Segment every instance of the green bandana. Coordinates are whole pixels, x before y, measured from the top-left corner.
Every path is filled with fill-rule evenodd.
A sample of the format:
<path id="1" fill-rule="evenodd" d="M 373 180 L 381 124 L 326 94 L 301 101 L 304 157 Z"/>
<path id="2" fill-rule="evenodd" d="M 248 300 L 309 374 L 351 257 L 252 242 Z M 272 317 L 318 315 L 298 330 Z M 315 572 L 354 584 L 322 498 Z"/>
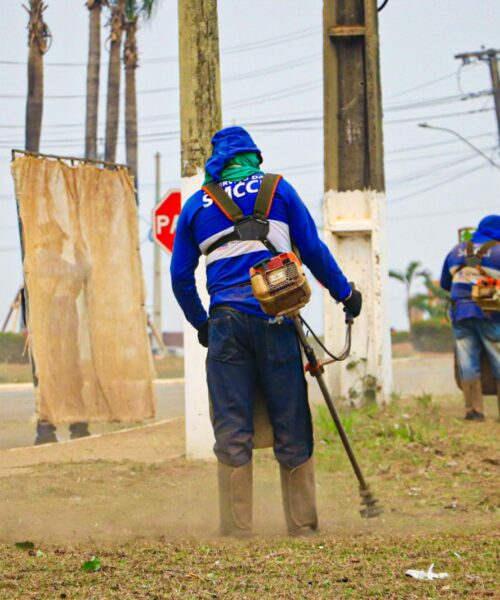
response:
<path id="1" fill-rule="evenodd" d="M 221 174 L 220 181 L 240 181 L 254 174 L 264 174 L 260 169 L 259 160 L 257 154 L 253 152 L 239 154 L 227 161 Z M 212 179 L 209 174 L 205 170 L 205 178 L 203 184 L 204 185 L 212 181 Z"/>

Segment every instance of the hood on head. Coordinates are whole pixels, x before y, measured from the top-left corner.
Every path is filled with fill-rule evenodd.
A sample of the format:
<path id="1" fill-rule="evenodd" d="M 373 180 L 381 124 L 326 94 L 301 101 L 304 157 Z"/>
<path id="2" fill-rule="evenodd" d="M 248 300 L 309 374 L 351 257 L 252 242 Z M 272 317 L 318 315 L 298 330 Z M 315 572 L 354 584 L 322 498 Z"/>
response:
<path id="1" fill-rule="evenodd" d="M 220 180 L 220 175 L 227 161 L 241 153 L 255 152 L 259 159 L 259 163 L 263 162 L 260 149 L 258 148 L 250 135 L 243 127 L 235 126 L 222 129 L 212 137 L 211 141 L 213 149 L 212 155 L 206 162 L 205 169 L 212 179 L 216 182 Z"/>
<path id="2" fill-rule="evenodd" d="M 473 241 L 478 242 L 491 240 L 495 240 L 500 241 L 500 215 L 488 215 L 481 220 L 476 231 L 473 235 Z"/>

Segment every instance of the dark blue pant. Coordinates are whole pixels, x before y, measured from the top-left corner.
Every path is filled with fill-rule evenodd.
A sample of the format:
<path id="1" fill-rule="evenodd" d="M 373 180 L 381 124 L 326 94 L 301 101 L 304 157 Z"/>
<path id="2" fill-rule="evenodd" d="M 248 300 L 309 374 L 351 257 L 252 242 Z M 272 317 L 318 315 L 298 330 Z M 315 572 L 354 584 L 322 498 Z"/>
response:
<path id="1" fill-rule="evenodd" d="M 291 468 L 298 466 L 308 460 L 313 450 L 313 438 L 311 418 L 299 344 L 293 325 L 289 323 L 272 324 L 263 319 L 230 309 L 220 308 L 215 310 L 209 323 L 209 342 L 207 364 L 207 377 L 212 406 L 212 420 L 216 441 L 214 450 L 218 460 L 230 466 L 239 467 L 251 460 L 253 445 L 253 404 L 256 390 L 261 389 L 266 402 L 274 434 L 274 450 L 277 460 L 282 464 Z"/>

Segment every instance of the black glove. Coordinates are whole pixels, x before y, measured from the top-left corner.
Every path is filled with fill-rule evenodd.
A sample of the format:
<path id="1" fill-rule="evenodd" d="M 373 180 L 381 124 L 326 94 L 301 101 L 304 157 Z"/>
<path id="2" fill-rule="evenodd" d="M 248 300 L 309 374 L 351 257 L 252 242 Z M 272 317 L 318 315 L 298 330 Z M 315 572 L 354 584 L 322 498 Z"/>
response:
<path id="1" fill-rule="evenodd" d="M 360 314 L 362 306 L 362 294 L 353 286 L 355 285 L 351 283 L 352 290 L 350 295 L 347 299 L 343 301 L 344 307 L 344 311 L 346 314 L 346 321 L 351 320 L 355 318 Z"/>
<path id="2" fill-rule="evenodd" d="M 199 342 L 203 347 L 208 348 L 208 319 L 198 330 L 198 340 Z"/>

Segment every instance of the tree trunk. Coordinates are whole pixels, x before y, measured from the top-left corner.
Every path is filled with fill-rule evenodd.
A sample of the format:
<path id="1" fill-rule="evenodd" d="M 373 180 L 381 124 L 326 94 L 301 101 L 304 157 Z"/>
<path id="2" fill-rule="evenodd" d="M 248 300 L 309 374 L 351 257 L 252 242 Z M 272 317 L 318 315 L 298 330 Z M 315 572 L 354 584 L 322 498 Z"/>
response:
<path id="1" fill-rule="evenodd" d="M 138 60 L 136 36 L 137 30 L 137 18 L 126 23 L 126 36 L 124 54 L 125 76 L 126 93 L 125 100 L 125 125 L 126 147 L 126 161 L 134 178 L 136 190 L 138 189 L 138 138 L 137 115 L 136 76 L 136 69 L 138 65 Z"/>
<path id="2" fill-rule="evenodd" d="M 203 169 L 204 164 L 211 153 L 210 139 L 216 131 L 221 128 L 221 94 L 219 64 L 219 48 L 217 6 L 216 0 L 178 0 L 179 20 L 180 99 L 181 133 L 181 177 L 190 177 L 196 174 L 199 169 Z"/>
<path id="3" fill-rule="evenodd" d="M 407 284 L 406 287 L 407 307 L 407 314 L 409 326 L 409 330 L 411 333 L 412 325 L 411 304 L 411 289 L 409 284 Z"/>
<path id="4" fill-rule="evenodd" d="M 43 19 L 43 13 L 46 8 L 42 0 L 30 0 L 28 32 L 29 32 L 28 86 L 28 91 L 26 109 L 25 142 L 26 151 L 39 152 L 43 109 L 43 55 L 48 49 L 47 42 L 51 36 L 49 30 Z"/>
<path id="5" fill-rule="evenodd" d="M 101 47 L 100 37 L 101 21 L 101 13 L 102 5 L 101 0 L 87 0 L 87 7 L 89 10 L 89 42 L 88 55 L 87 78 L 86 113 L 85 152 L 85 158 L 94 160 L 98 159 L 97 146 L 98 109 L 99 93 L 100 63 Z"/>
<path id="6" fill-rule="evenodd" d="M 118 131 L 120 91 L 120 52 L 123 29 L 124 9 L 124 0 L 120 0 L 117 4 L 113 5 L 112 10 L 110 24 L 110 48 L 107 97 L 106 128 L 105 153 L 105 160 L 111 162 L 115 162 Z"/>

